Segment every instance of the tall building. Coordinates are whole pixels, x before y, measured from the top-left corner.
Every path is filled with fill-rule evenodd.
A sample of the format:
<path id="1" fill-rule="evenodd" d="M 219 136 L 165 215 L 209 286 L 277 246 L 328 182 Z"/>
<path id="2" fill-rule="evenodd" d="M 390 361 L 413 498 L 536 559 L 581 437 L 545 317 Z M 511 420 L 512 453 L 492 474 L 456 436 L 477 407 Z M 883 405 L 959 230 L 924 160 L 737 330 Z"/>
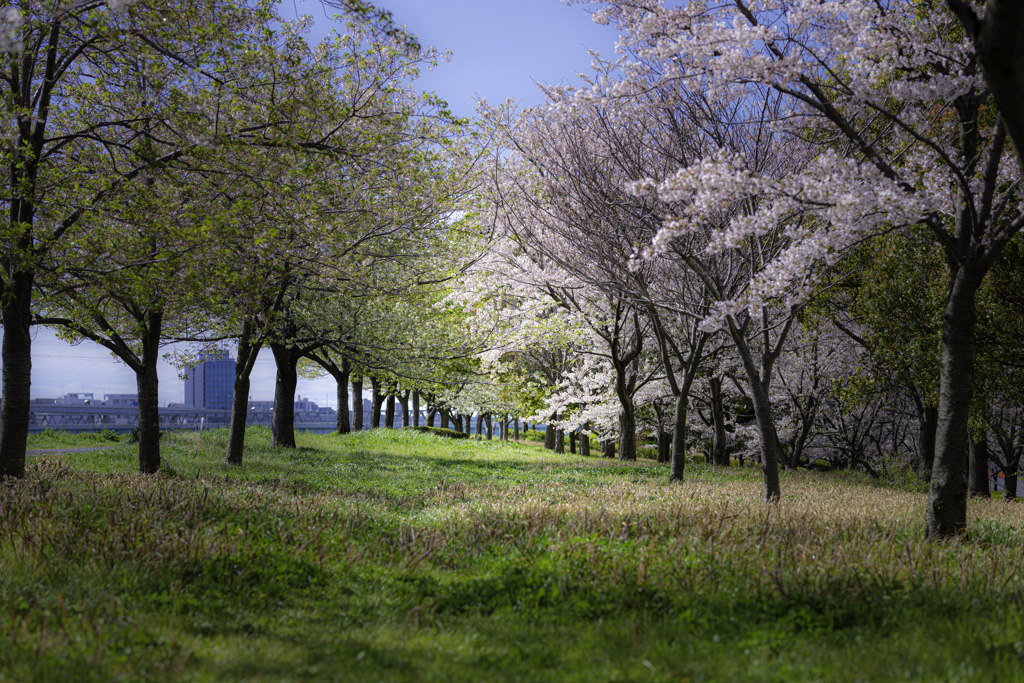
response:
<path id="1" fill-rule="evenodd" d="M 225 351 L 200 354 L 200 363 L 190 370 L 188 377 L 185 381 L 184 403 L 188 406 L 199 408 L 230 410 L 232 399 L 236 362 Z"/>

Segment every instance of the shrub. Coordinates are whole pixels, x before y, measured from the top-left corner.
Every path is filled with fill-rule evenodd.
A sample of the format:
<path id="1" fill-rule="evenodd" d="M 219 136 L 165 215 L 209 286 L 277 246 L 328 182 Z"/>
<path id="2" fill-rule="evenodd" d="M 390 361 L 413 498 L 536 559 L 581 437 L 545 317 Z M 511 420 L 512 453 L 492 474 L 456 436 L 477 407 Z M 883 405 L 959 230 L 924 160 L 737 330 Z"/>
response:
<path id="1" fill-rule="evenodd" d="M 449 429 L 423 426 L 409 426 L 402 429 L 433 434 L 437 436 L 455 439 L 465 439 L 469 437 L 464 433 Z"/>

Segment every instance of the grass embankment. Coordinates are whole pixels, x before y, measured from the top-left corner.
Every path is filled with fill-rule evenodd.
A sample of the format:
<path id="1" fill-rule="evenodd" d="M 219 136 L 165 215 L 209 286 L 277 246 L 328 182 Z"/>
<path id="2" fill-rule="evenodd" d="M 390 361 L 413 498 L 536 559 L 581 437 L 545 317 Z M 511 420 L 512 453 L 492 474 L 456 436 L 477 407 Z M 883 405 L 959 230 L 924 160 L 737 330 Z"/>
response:
<path id="1" fill-rule="evenodd" d="M 972 539 L 965 543 L 927 543 L 922 540 L 923 494 L 879 485 L 846 473 L 783 473 L 784 502 L 771 508 L 760 503 L 761 483 L 755 470 L 692 467 L 685 485 L 668 486 L 662 467 L 550 454 L 528 445 L 453 440 L 415 433 L 383 431 L 340 437 L 301 436 L 299 450 L 273 451 L 265 431 L 252 429 L 243 467 L 221 465 L 225 434 L 167 435 L 164 442 L 165 473 L 148 477 L 132 473 L 137 457 L 130 446 L 35 463 L 26 479 L 0 488 L 0 635 L 0 675 L 4 680 L 595 681 L 1018 680 L 1024 646 L 1021 507 L 983 500 L 970 502 Z"/>

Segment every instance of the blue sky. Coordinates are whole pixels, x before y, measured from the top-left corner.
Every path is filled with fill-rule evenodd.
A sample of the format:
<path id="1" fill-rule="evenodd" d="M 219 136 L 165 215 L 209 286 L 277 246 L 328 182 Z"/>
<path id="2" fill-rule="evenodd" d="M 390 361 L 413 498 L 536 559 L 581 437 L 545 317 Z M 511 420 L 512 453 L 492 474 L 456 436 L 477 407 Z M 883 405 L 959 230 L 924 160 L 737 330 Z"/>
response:
<path id="1" fill-rule="evenodd" d="M 421 89 L 433 91 L 448 102 L 454 114 L 471 117 L 478 95 L 496 104 L 510 97 L 526 105 L 538 104 L 543 98 L 535 83 L 556 83 L 566 80 L 573 81 L 576 73 L 590 71 L 589 47 L 607 57 L 614 55 L 615 30 L 595 24 L 581 6 L 567 6 L 556 0 L 385 0 L 377 5 L 392 11 L 395 21 L 419 36 L 421 44 L 452 51 L 452 60 L 423 75 L 416 85 Z M 115 393 L 136 393 L 134 373 L 99 346 L 87 341 L 73 347 L 58 339 L 52 330 L 37 328 L 33 348 L 32 397 L 57 397 L 70 392 Z M 257 400 L 272 400 L 275 375 L 273 360 L 268 350 L 263 350 L 253 372 L 251 396 Z M 316 380 L 300 380 L 297 394 L 336 408 L 335 382 L 329 377 Z M 160 403 L 182 402 L 183 386 L 176 369 L 168 363 L 160 363 Z M 281 13 L 308 14 L 317 22 L 316 33 L 330 31 L 330 20 L 314 0 L 284 0 Z"/>

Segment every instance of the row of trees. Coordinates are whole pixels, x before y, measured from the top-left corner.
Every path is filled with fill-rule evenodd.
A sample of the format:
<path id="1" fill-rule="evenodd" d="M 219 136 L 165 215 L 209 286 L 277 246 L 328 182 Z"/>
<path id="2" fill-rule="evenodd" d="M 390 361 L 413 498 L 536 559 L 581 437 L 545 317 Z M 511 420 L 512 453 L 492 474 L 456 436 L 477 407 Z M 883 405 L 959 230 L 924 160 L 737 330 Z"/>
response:
<path id="1" fill-rule="evenodd" d="M 24 473 L 31 324 L 51 324 L 104 345 L 137 372 L 140 403 L 140 468 L 149 473 L 160 467 L 155 363 L 166 340 L 237 344 L 238 365 L 227 461 L 241 463 L 249 372 L 260 348 L 269 347 L 277 366 L 274 443 L 293 447 L 290 410 L 298 372 L 329 372 L 338 382 L 339 406 L 371 384 L 376 412 L 389 395 L 401 406 L 421 400 L 465 427 L 471 415 L 510 414 L 603 439 L 606 453 L 633 460 L 644 434 L 653 437 L 674 481 L 684 479 L 687 453 L 702 448 L 713 463 L 754 456 L 763 469 L 765 501 L 781 497 L 778 470 L 818 456 L 873 472 L 911 462 L 930 480 L 928 535 L 953 536 L 965 528 L 967 485 L 982 493 L 991 457 L 1013 478 L 1022 449 L 1020 247 L 1021 73 L 1002 62 L 1024 21 L 1014 3 L 965 4 L 791 1 L 666 4 L 646 0 L 599 3 L 594 20 L 619 26 L 623 56 L 613 63 L 599 59 L 580 87 L 547 87 L 547 104 L 524 112 L 482 104 L 478 126 L 454 119 L 439 100 L 409 87 L 418 70 L 438 56 L 392 25 L 389 15 L 357 0 L 338 5 L 347 30 L 311 47 L 304 21 L 283 22 L 270 2 L 31 3 L 5 17 L 9 126 L 9 225 L 3 232 L 4 397 L 0 415 L 0 465 L 7 476 Z M 338 431 L 352 427 L 343 407 Z"/>
<path id="2" fill-rule="evenodd" d="M 241 459 L 249 375 L 259 349 L 268 346 L 278 367 L 277 405 L 291 406 L 300 357 L 316 355 L 328 366 L 358 361 L 366 367 L 386 367 L 400 337 L 407 374 L 436 354 L 448 359 L 465 354 L 464 344 L 450 336 L 443 309 L 435 312 L 440 286 L 458 272 L 478 244 L 455 212 L 469 188 L 475 145 L 463 122 L 451 116 L 443 102 L 410 86 L 420 68 L 435 65 L 439 55 L 393 25 L 390 15 L 358 0 L 333 4 L 345 29 L 312 46 L 307 40 L 308 20 L 284 21 L 272 2 L 79 2 L 32 2 L 6 12 L 5 72 L 10 127 L 2 148 L 10 174 L 6 201 L 11 220 L 3 233 L 3 406 L 0 410 L 0 471 L 9 476 L 23 475 L 29 404 L 31 324 L 57 325 L 69 339 L 88 338 L 105 346 L 136 373 L 139 397 L 140 469 L 154 473 L 160 464 L 156 366 L 164 343 L 182 339 L 208 345 L 237 339 L 239 363 L 228 461 Z M 294 446 L 289 410 L 275 411 L 275 442 Z M 417 359 L 407 351 L 414 345 L 423 350 Z"/>
<path id="3" fill-rule="evenodd" d="M 649 403 L 659 435 L 668 402 L 674 402 L 672 479 L 683 478 L 691 398 L 710 433 L 709 458 L 723 461 L 729 387 L 739 394 L 734 411 L 757 435 L 766 501 L 781 496 L 777 466 L 794 466 L 809 447 L 873 471 L 910 450 L 931 483 L 927 515 L 929 536 L 952 536 L 966 528 L 967 469 L 975 491 L 987 491 L 987 442 L 997 441 L 1007 479 L 1014 478 L 1021 449 L 1018 383 L 1021 309 L 1012 294 L 1019 261 L 1021 143 L 1020 72 L 1011 72 L 999 57 L 1022 20 L 1012 3 L 987 3 L 983 12 L 966 4 L 787 1 L 752 4 L 736 0 L 718 3 L 601 2 L 594 19 L 618 24 L 624 58 L 602 63 L 584 86 L 548 88 L 548 105 L 521 113 L 490 107 L 482 115 L 510 151 L 497 156 L 490 196 L 504 240 L 488 265 L 523 299 L 538 296 L 589 334 L 576 353 L 601 360 L 616 410 L 620 458 L 634 458 L 637 403 Z M 596 375 L 579 361 L 560 372 L 545 412 L 566 406 L 588 422 L 598 398 L 585 381 Z"/>

